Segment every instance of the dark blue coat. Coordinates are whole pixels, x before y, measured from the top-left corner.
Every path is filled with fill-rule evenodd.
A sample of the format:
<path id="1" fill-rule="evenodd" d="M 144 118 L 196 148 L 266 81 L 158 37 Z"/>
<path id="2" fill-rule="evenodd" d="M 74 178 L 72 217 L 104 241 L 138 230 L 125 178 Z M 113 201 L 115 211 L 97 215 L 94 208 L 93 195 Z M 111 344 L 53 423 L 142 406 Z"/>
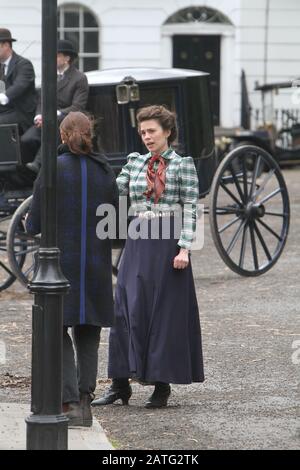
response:
<path id="1" fill-rule="evenodd" d="M 96 213 L 97 207 L 104 203 L 117 204 L 118 192 L 114 175 L 105 158 L 98 155 L 80 156 L 68 152 L 58 157 L 57 189 L 58 237 L 58 246 L 61 251 L 61 266 L 64 274 L 71 284 L 70 292 L 65 296 L 64 305 L 64 325 L 72 326 L 82 324 L 87 324 L 106 327 L 111 326 L 114 320 L 113 307 L 111 250 L 111 243 L 110 239 L 100 240 L 96 235 L 96 227 L 100 220 Z M 39 176 L 35 184 L 33 202 L 26 223 L 26 228 L 29 233 L 34 234 L 40 233 L 40 202 L 41 180 Z"/>

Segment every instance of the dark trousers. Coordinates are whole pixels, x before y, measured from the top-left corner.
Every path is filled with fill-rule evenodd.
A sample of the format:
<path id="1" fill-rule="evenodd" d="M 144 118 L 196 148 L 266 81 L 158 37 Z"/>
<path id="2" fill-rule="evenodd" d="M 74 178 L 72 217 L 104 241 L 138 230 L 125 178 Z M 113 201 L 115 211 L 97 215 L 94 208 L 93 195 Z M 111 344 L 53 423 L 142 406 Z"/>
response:
<path id="1" fill-rule="evenodd" d="M 31 126 L 22 136 L 20 141 L 21 143 L 21 150 L 22 160 L 24 164 L 34 161 L 40 166 L 41 164 L 41 129 L 35 126 Z M 57 146 L 61 144 L 61 140 L 60 135 L 59 128 L 57 130 Z M 57 125 L 59 126 L 60 122 L 59 120 Z"/>
<path id="2" fill-rule="evenodd" d="M 22 160 L 24 164 L 33 161 L 37 154 L 40 150 L 41 142 L 41 129 L 34 126 L 31 126 L 23 135 L 20 140 L 21 146 L 21 150 Z"/>
<path id="3" fill-rule="evenodd" d="M 96 387 L 96 383 L 98 362 L 98 351 L 100 340 L 101 327 L 90 325 L 77 325 L 72 328 L 72 334 L 74 345 L 66 327 L 63 330 L 63 403 L 79 402 L 81 393 L 93 393 Z M 74 347 L 76 354 L 76 362 L 75 364 Z"/>

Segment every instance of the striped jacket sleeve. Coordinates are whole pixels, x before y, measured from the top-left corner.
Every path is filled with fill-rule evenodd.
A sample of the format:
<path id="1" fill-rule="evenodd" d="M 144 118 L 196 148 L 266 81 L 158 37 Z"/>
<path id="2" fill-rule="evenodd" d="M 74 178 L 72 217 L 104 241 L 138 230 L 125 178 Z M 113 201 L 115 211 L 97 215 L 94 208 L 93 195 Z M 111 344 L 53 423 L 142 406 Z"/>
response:
<path id="1" fill-rule="evenodd" d="M 178 245 L 183 248 L 190 249 L 193 240 L 195 235 L 196 229 L 197 209 L 197 205 L 199 197 L 199 184 L 196 169 L 192 157 L 187 157 L 182 159 L 179 172 L 180 194 L 180 200 L 183 210 L 183 224 Z"/>
<path id="2" fill-rule="evenodd" d="M 127 157 L 127 162 L 122 169 L 116 180 L 118 185 L 119 193 L 120 196 L 125 195 L 123 196 L 128 195 L 129 191 L 130 174 L 132 169 L 134 160 L 140 155 L 139 153 L 135 152 L 130 154 Z"/>

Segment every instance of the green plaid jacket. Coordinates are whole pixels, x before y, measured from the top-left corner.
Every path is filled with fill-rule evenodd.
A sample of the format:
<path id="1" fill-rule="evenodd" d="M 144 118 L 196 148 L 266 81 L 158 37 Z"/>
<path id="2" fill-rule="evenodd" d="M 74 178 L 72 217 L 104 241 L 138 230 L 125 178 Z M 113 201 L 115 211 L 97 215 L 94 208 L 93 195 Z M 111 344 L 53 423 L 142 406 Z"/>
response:
<path id="1" fill-rule="evenodd" d="M 199 195 L 198 182 L 198 178 L 192 157 L 181 157 L 171 148 L 161 154 L 166 161 L 166 182 L 165 189 L 157 205 L 154 204 L 154 197 L 150 197 L 149 201 L 143 193 L 147 190 L 147 185 L 146 176 L 148 163 L 151 153 L 144 155 L 137 153 L 130 153 L 127 158 L 127 163 L 122 169 L 117 179 L 120 196 L 124 196 L 129 194 L 130 199 L 131 209 L 138 211 L 147 210 L 155 210 L 159 205 L 159 210 L 166 211 L 179 204 L 181 206 L 183 215 L 183 224 L 178 245 L 183 248 L 190 249 L 196 230 L 197 206 Z"/>

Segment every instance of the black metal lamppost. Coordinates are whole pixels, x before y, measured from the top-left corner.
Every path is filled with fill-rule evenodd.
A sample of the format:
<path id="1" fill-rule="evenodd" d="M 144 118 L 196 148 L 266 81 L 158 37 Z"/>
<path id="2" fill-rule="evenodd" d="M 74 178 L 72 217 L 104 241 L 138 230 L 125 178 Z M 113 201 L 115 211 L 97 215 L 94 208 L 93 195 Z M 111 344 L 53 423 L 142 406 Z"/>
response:
<path id="1" fill-rule="evenodd" d="M 69 286 L 60 269 L 59 258 L 60 254 L 57 245 L 56 198 L 57 120 L 57 67 L 56 62 L 57 40 L 57 0 L 42 0 L 42 112 L 43 116 L 42 139 L 41 210 L 41 245 L 38 255 L 37 270 L 29 287 L 31 292 L 35 294 L 33 309 L 32 351 L 32 374 L 31 407 L 32 414 L 26 418 L 27 428 L 27 450 L 60 450 L 67 449 L 68 437 L 67 417 L 62 414 L 62 340 L 63 318 L 63 297 Z"/>

